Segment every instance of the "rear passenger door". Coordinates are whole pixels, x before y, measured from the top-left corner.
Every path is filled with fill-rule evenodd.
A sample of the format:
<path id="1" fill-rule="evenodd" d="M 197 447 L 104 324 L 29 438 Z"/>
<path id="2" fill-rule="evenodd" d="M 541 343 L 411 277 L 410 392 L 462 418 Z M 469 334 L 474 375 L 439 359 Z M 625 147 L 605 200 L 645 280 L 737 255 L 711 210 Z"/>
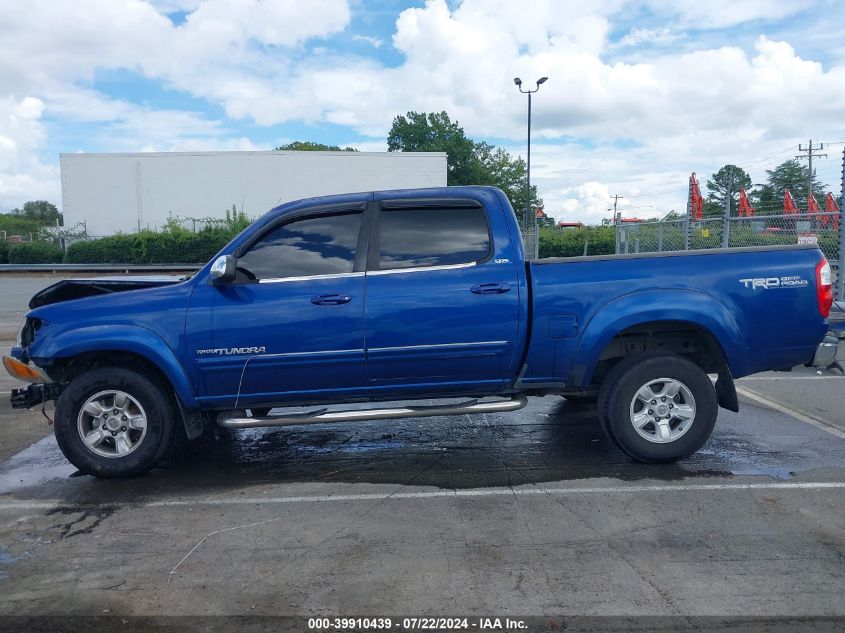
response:
<path id="1" fill-rule="evenodd" d="M 516 265 L 508 240 L 505 252 L 496 252 L 489 216 L 481 203 L 471 198 L 441 199 L 409 199 L 377 200 L 371 227 L 366 289 L 365 321 L 368 376 L 373 397 L 379 398 L 477 392 L 495 392 L 501 388 L 514 354 L 519 320 L 519 293 Z"/>

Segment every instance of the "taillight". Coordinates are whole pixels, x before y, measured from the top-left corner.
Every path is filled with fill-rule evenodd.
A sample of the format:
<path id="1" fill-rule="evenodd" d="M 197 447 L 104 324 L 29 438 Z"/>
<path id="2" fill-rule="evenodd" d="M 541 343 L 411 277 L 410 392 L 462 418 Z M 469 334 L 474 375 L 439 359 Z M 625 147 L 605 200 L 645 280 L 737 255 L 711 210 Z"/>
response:
<path id="1" fill-rule="evenodd" d="M 821 316 L 825 318 L 829 316 L 833 302 L 833 296 L 831 267 L 826 259 L 822 259 L 816 267 L 816 276 L 818 305 Z"/>

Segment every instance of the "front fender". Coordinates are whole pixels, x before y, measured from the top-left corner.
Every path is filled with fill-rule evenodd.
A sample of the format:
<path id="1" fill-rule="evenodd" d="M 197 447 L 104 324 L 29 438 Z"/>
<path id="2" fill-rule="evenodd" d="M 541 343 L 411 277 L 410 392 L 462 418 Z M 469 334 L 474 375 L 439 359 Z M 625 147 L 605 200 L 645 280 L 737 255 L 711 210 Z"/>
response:
<path id="1" fill-rule="evenodd" d="M 144 357 L 160 369 L 170 382 L 182 406 L 187 410 L 198 406 L 193 391 L 182 367 L 175 355 L 162 338 L 150 330 L 139 326 L 121 324 L 119 325 L 98 325 L 64 330 L 51 333 L 47 327 L 44 338 L 35 340 L 30 349 L 30 356 L 36 365 L 43 366 L 51 364 L 55 359 L 68 358 L 84 353 L 103 351 L 111 351 L 135 353 Z"/>
<path id="2" fill-rule="evenodd" d="M 686 322 L 706 329 L 720 345 L 731 372 L 735 376 L 745 375 L 746 360 L 745 355 L 747 346 L 740 321 L 741 315 L 703 292 L 686 289 L 666 289 L 635 292 L 615 299 L 598 308 L 588 322 L 580 341 L 567 383 L 584 387 L 590 384 L 594 370 L 601 354 L 614 337 L 626 329 L 651 322 L 666 321 Z"/>

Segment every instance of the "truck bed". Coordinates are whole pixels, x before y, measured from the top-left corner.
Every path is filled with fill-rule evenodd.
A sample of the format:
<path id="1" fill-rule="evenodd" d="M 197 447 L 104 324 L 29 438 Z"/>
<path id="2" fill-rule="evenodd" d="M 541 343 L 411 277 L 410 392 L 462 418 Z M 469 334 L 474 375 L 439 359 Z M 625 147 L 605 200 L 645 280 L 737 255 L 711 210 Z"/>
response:
<path id="1" fill-rule="evenodd" d="M 809 362 L 828 326 L 817 310 L 815 268 L 822 256 L 816 246 L 792 245 L 543 259 L 531 262 L 528 267 L 532 292 L 533 326 L 527 356 L 533 362 L 527 366 L 523 378 L 526 383 L 563 384 L 569 387 L 585 386 L 582 380 L 591 375 L 595 365 L 586 359 L 585 350 L 603 349 L 612 339 L 645 313 L 652 313 L 656 322 L 685 323 L 706 328 L 716 336 L 735 378 L 766 369 L 792 366 Z M 774 279 L 780 287 L 762 287 L 754 281 Z"/>

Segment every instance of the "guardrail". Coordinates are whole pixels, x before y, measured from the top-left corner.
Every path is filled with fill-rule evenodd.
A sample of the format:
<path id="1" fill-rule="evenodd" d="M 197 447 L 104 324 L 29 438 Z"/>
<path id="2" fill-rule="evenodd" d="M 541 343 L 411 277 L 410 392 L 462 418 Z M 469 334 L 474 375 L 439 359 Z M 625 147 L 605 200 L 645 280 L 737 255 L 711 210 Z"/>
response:
<path id="1" fill-rule="evenodd" d="M 0 264 L 0 273 L 7 272 L 122 272 L 126 273 L 135 272 L 173 272 L 196 271 L 205 264 Z"/>

